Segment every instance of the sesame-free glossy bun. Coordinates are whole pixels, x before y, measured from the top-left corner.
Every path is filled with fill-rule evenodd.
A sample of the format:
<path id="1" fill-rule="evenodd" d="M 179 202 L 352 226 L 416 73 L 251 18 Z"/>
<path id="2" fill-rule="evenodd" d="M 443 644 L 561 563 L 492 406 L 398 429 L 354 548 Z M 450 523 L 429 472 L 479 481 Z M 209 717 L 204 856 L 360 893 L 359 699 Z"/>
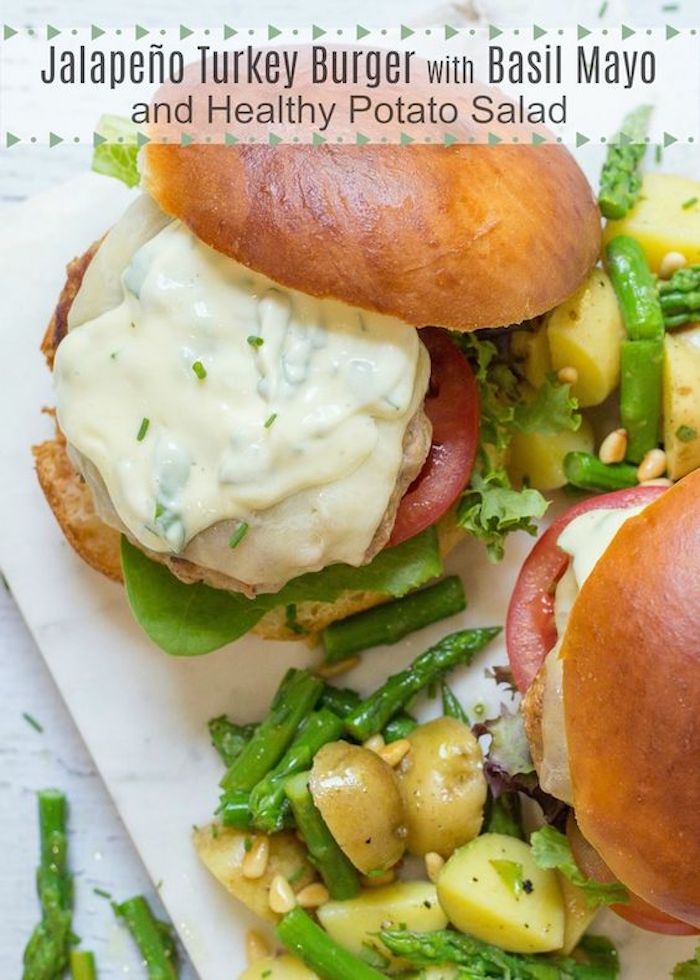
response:
<path id="1" fill-rule="evenodd" d="M 415 326 L 438 325 L 463 330 L 516 323 L 548 311 L 576 289 L 598 257 L 600 245 L 600 216 L 586 179 L 568 151 L 560 146 L 319 146 L 220 146 L 196 144 L 183 147 L 150 143 L 144 148 L 144 185 L 164 211 L 184 221 L 202 241 L 285 286 L 317 296 L 331 296 L 360 307 L 393 315 Z"/>
<path id="2" fill-rule="evenodd" d="M 582 832 L 613 872 L 634 893 L 668 914 L 700 928 L 700 615 L 700 471 L 695 471 L 622 526 L 584 585 L 574 605 L 563 642 L 565 718 L 576 818 Z"/>

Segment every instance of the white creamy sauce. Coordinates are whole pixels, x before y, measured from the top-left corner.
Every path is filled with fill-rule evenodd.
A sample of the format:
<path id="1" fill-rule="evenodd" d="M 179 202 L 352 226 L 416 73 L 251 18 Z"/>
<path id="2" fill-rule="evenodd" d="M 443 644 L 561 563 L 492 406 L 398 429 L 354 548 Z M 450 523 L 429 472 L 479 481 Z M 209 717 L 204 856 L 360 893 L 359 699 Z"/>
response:
<path id="1" fill-rule="evenodd" d="M 569 566 L 557 585 L 555 594 L 554 615 L 559 640 L 545 660 L 541 726 L 542 736 L 542 758 L 538 771 L 541 786 L 544 790 L 562 801 L 572 804 L 573 800 L 566 736 L 563 695 L 563 664 L 560 653 L 571 611 L 581 588 L 623 524 L 632 517 L 640 513 L 645 507 L 632 507 L 617 509 L 601 508 L 588 511 L 571 521 L 562 532 L 557 541 L 559 547 L 571 556 Z"/>
<path id="2" fill-rule="evenodd" d="M 401 466 L 405 428 L 425 399 L 430 362 L 416 331 L 396 319 L 286 289 L 202 244 L 181 222 L 157 223 L 155 233 L 131 255 L 117 254 L 115 260 L 123 262 L 118 280 L 109 269 L 112 307 L 95 312 L 96 285 L 85 281 L 92 295 L 76 299 L 77 310 L 89 309 L 90 318 L 74 323 L 58 349 L 55 365 L 58 420 L 85 473 L 108 520 L 110 508 L 133 537 L 151 551 L 180 554 L 248 583 L 281 582 L 339 560 L 360 565 L 388 506 Z M 226 537 L 201 534 L 224 523 Z"/>

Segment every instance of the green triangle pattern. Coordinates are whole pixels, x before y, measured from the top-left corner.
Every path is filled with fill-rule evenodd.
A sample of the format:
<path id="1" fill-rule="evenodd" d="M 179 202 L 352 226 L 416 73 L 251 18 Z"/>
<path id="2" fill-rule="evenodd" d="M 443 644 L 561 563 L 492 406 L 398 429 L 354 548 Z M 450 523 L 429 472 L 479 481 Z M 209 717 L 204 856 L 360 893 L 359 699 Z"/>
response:
<path id="1" fill-rule="evenodd" d="M 150 138 L 146 134 L 139 131 L 137 134 L 137 144 L 139 148 L 151 141 Z"/>
<path id="2" fill-rule="evenodd" d="M 281 35 L 282 31 L 276 27 L 272 25 L 268 25 L 268 40 L 272 40 L 277 37 Z"/>
<path id="3" fill-rule="evenodd" d="M 21 142 L 20 138 L 13 134 L 8 131 L 6 134 L 6 147 L 9 148 L 18 143 Z"/>
<path id="4" fill-rule="evenodd" d="M 581 133 L 577 132 L 575 137 L 576 147 L 578 148 L 584 145 L 590 141 L 590 139 Z"/>
<path id="5" fill-rule="evenodd" d="M 320 145 L 326 142 L 326 139 L 318 133 L 313 133 L 312 138 L 312 145 L 316 146 Z"/>
<path id="6" fill-rule="evenodd" d="M 621 131 L 619 134 L 618 142 L 620 146 L 627 146 L 633 142 L 632 138 L 627 134 Z"/>
<path id="7" fill-rule="evenodd" d="M 493 40 L 501 35 L 502 35 L 503 31 L 493 25 L 489 25 L 489 40 Z"/>
<path id="8" fill-rule="evenodd" d="M 489 132 L 487 140 L 488 145 L 496 145 L 501 143 L 503 139 L 494 134 Z"/>
<path id="9" fill-rule="evenodd" d="M 356 39 L 360 40 L 367 36 L 371 33 L 370 30 L 360 25 L 356 25 Z"/>
<path id="10" fill-rule="evenodd" d="M 444 34 L 445 40 L 448 40 L 457 35 L 458 35 L 459 31 L 455 28 L 449 25 L 445 25 L 444 30 Z"/>
<path id="11" fill-rule="evenodd" d="M 268 143 L 273 146 L 276 146 L 283 142 L 283 138 L 271 132 L 268 137 Z"/>
<path id="12" fill-rule="evenodd" d="M 312 37 L 313 41 L 318 39 L 327 33 L 326 30 L 316 25 L 312 25 Z"/>
<path id="13" fill-rule="evenodd" d="M 667 132 L 664 132 L 663 139 L 663 145 L 665 149 L 679 140 Z"/>
<path id="14" fill-rule="evenodd" d="M 236 35 L 238 32 L 237 30 L 225 24 L 223 28 L 223 34 L 225 41 Z"/>
<path id="15" fill-rule="evenodd" d="M 192 144 L 193 140 L 192 136 L 184 132 L 181 134 L 180 145 L 184 147 Z"/>
<path id="16" fill-rule="evenodd" d="M 443 137 L 443 141 L 444 145 L 449 146 L 447 147 L 454 145 L 458 141 L 456 136 L 449 133 L 445 133 Z"/>
<path id="17" fill-rule="evenodd" d="M 226 132 L 224 139 L 225 145 L 233 145 L 238 142 L 238 138 L 232 134 Z"/>
<path id="18" fill-rule="evenodd" d="M 537 25 L 533 25 L 533 38 L 536 40 L 547 34 L 547 31 L 543 28 Z"/>
<path id="19" fill-rule="evenodd" d="M 412 29 L 404 25 L 401 25 L 400 30 L 400 34 L 401 40 L 405 40 L 412 35 L 416 32 Z"/>
<path id="20" fill-rule="evenodd" d="M 190 29 L 184 25 L 180 25 L 179 34 L 180 40 L 183 40 L 192 35 L 195 32 L 191 29 Z"/>
<path id="21" fill-rule="evenodd" d="M 533 133 L 531 141 L 532 145 L 537 146 L 547 142 L 547 138 L 537 133 Z"/>
<path id="22" fill-rule="evenodd" d="M 146 36 L 149 32 L 149 30 L 139 25 L 135 25 L 135 36 L 136 40 L 139 40 Z"/>
<path id="23" fill-rule="evenodd" d="M 409 145 L 414 142 L 414 138 L 405 133 L 400 133 L 400 143 L 403 147 Z"/>
<path id="24" fill-rule="evenodd" d="M 52 132 L 49 132 L 49 147 L 52 148 L 63 142 L 63 138 Z"/>
<path id="25" fill-rule="evenodd" d="M 3 39 L 7 40 L 16 35 L 19 32 L 8 25 L 3 25 Z"/>
<path id="26" fill-rule="evenodd" d="M 356 144 L 359 146 L 365 145 L 370 142 L 370 138 L 358 132 L 356 135 Z"/>
<path id="27" fill-rule="evenodd" d="M 46 30 L 46 36 L 47 40 L 51 40 L 57 36 L 62 32 L 51 25 L 47 25 Z"/>
<path id="28" fill-rule="evenodd" d="M 623 24 L 621 27 L 621 37 L 623 41 L 634 35 L 636 32 L 635 30 Z"/>
<path id="29" fill-rule="evenodd" d="M 666 40 L 669 40 L 678 35 L 679 35 L 680 31 L 669 25 L 666 25 L 665 32 L 665 36 Z"/>
<path id="30" fill-rule="evenodd" d="M 106 31 L 95 25 L 91 25 L 91 39 L 95 40 L 106 33 L 104 32 Z"/>
<path id="31" fill-rule="evenodd" d="M 577 25 L 577 37 L 579 41 L 591 34 L 591 31 L 581 25 Z"/>
<path id="32" fill-rule="evenodd" d="M 99 146 L 107 142 L 106 138 L 97 132 L 93 132 L 93 147 Z"/>

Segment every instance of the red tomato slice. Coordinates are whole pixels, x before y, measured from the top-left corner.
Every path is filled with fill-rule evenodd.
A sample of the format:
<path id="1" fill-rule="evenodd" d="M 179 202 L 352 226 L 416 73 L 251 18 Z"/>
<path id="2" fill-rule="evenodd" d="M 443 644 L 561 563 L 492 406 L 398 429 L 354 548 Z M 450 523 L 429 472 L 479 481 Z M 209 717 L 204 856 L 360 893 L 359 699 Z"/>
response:
<path id="1" fill-rule="evenodd" d="M 653 932 L 681 936 L 697 935 L 699 930 L 689 924 L 674 918 L 651 905 L 640 897 L 630 893 L 630 903 L 610 907 L 618 915 L 638 927 Z M 615 882 L 616 878 L 598 853 L 583 835 L 572 813 L 567 820 L 566 831 L 576 863 L 582 872 L 588 877 L 603 883 Z"/>
<path id="2" fill-rule="evenodd" d="M 458 498 L 470 478 L 478 445 L 479 415 L 478 389 L 469 364 L 444 331 L 433 327 L 420 329 L 420 337 L 429 352 L 431 361 L 431 380 L 425 403 L 425 411 L 432 425 L 432 445 L 424 466 L 401 500 L 389 544 L 396 545 L 435 524 Z"/>
<path id="3" fill-rule="evenodd" d="M 581 514 L 596 508 L 627 508 L 649 503 L 665 490 L 661 486 L 639 486 L 586 499 L 576 504 L 555 520 L 535 544 L 520 572 L 509 605 L 506 624 L 506 637 L 507 649 L 513 675 L 519 689 L 524 692 L 528 689 L 546 656 L 555 645 L 557 637 L 554 619 L 554 596 L 556 585 L 568 567 L 569 557 L 557 547 L 557 540 L 564 527 Z"/>

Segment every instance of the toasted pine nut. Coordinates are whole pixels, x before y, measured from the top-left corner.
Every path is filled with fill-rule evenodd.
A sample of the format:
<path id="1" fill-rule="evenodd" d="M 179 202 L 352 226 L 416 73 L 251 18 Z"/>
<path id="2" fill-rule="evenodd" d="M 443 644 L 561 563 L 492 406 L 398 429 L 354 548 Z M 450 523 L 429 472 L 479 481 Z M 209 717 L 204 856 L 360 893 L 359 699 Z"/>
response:
<path id="1" fill-rule="evenodd" d="M 605 464 L 612 464 L 622 462 L 626 456 L 628 442 L 627 431 L 623 428 L 619 428 L 611 432 L 606 436 L 601 444 L 599 451 L 599 459 Z"/>
<path id="2" fill-rule="evenodd" d="M 637 477 L 640 483 L 652 479 L 663 476 L 666 470 L 667 464 L 666 455 L 664 451 L 658 448 L 655 448 L 646 453 L 639 466 L 637 472 Z"/>
<path id="3" fill-rule="evenodd" d="M 324 664 L 315 669 L 315 674 L 324 679 L 330 679 L 349 671 L 355 667 L 360 663 L 360 656 L 353 656 L 336 663 L 330 664 Z"/>
<path id="4" fill-rule="evenodd" d="M 379 733 L 371 736 L 363 743 L 363 747 L 380 755 L 380 751 L 385 747 L 385 742 L 383 736 Z"/>
<path id="5" fill-rule="evenodd" d="M 292 910 L 296 905 L 296 898 L 291 886 L 285 877 L 280 874 L 276 874 L 273 878 L 270 885 L 268 899 L 269 905 L 272 911 L 278 914 L 283 915 Z"/>
<path id="6" fill-rule="evenodd" d="M 375 888 L 390 884 L 394 881 L 396 876 L 393 869 L 389 869 L 381 875 L 376 875 L 368 877 L 363 877 L 362 882 L 363 886 L 369 888 Z"/>
<path id="7" fill-rule="evenodd" d="M 296 902 L 303 908 L 316 908 L 326 903 L 330 898 L 328 890 L 321 882 L 314 882 L 301 889 L 296 895 Z"/>
<path id="8" fill-rule="evenodd" d="M 411 744 L 408 739 L 402 738 L 386 745 L 382 748 L 377 753 L 389 766 L 393 768 L 399 765 L 399 764 L 411 749 Z"/>
<path id="9" fill-rule="evenodd" d="M 246 954 L 248 963 L 251 964 L 257 961 L 270 956 L 271 951 L 266 939 L 261 933 L 252 929 L 246 933 Z"/>
<path id="10" fill-rule="evenodd" d="M 431 882 L 435 883 L 445 863 L 444 859 L 437 852 L 428 852 L 425 856 L 424 860 L 428 877 Z"/>
<path id="11" fill-rule="evenodd" d="M 563 384 L 573 385 L 577 383 L 579 376 L 577 369 L 572 366 L 564 366 L 557 373 L 558 380 Z"/>
<path id="12" fill-rule="evenodd" d="M 673 485 L 673 482 L 670 478 L 661 477 L 643 481 L 640 485 L 643 486 L 654 486 L 669 487 Z"/>
<path id="13" fill-rule="evenodd" d="M 268 837 L 264 836 L 259 836 L 254 838 L 253 844 L 243 859 L 241 870 L 244 878 L 252 880 L 261 878 L 264 874 L 267 868 L 270 850 Z"/>
<path id="14" fill-rule="evenodd" d="M 667 253 L 663 256 L 659 265 L 659 277 L 664 280 L 669 279 L 677 271 L 687 265 L 687 258 L 681 253 L 676 251 L 672 251 Z"/>

